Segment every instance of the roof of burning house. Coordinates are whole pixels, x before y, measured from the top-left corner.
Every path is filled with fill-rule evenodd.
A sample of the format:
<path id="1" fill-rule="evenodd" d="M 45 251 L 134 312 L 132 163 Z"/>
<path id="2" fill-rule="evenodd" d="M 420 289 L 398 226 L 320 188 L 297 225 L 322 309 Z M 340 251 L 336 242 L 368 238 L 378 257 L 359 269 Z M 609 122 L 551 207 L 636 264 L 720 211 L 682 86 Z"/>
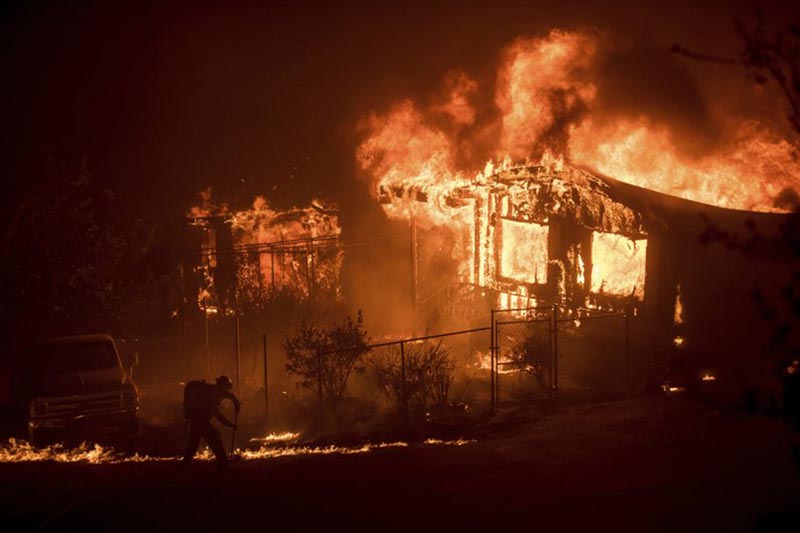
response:
<path id="1" fill-rule="evenodd" d="M 547 223 L 551 217 L 559 217 L 578 226 L 596 231 L 625 235 L 634 238 L 640 238 L 654 231 L 679 231 L 699 234 L 710 222 L 733 230 L 742 228 L 745 221 L 751 220 L 764 227 L 772 227 L 786 217 L 782 214 L 753 212 L 721 208 L 661 193 L 629 184 L 587 169 L 562 165 L 514 166 L 474 180 L 457 180 L 442 191 L 428 185 L 399 183 L 380 187 L 379 196 L 381 203 L 391 203 L 402 200 L 437 204 L 439 208 L 461 208 L 475 198 L 492 194 L 499 202 L 500 216 L 512 220 Z"/>
<path id="2" fill-rule="evenodd" d="M 552 216 L 560 217 L 578 226 L 597 231 L 640 237 L 646 234 L 641 214 L 613 197 L 613 190 L 607 183 L 586 171 L 569 167 L 558 169 L 541 166 L 521 167 L 501 171 L 489 178 L 493 192 L 506 193 L 508 200 L 501 205 L 502 217 L 523 221 L 545 222 Z"/>

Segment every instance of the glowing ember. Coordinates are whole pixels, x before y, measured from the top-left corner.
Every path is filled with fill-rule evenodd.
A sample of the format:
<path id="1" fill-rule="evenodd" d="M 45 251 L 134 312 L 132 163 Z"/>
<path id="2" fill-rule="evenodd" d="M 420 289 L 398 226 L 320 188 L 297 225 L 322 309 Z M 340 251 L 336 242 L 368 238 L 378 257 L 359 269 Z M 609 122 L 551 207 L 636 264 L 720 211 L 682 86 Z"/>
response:
<path id="1" fill-rule="evenodd" d="M 684 343 L 684 338 L 681 336 L 677 336 L 673 338 L 673 344 L 677 347 L 681 347 Z"/>
<path id="2" fill-rule="evenodd" d="M 705 382 L 712 381 L 716 381 L 717 377 L 712 374 L 708 372 L 707 372 L 702 375 L 701 380 Z"/>
<path id="3" fill-rule="evenodd" d="M 679 325 L 683 323 L 683 307 L 681 297 L 681 287 L 678 283 L 675 302 L 674 313 L 674 324 Z"/>

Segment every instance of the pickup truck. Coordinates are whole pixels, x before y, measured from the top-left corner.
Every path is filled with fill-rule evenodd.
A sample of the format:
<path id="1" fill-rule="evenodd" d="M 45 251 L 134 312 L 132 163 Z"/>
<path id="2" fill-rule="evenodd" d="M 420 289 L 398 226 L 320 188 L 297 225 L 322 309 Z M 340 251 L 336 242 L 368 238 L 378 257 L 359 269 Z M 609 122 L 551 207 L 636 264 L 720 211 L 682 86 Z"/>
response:
<path id="1" fill-rule="evenodd" d="M 16 421 L 23 423 L 31 442 L 36 444 L 50 442 L 56 436 L 68 439 L 128 435 L 134 435 L 138 430 L 139 395 L 132 378 L 132 370 L 138 363 L 138 356 L 132 355 L 123 363 L 112 336 L 97 334 L 54 338 L 40 343 L 27 350 L 13 365 L 9 382 L 9 392 L 15 406 Z"/>

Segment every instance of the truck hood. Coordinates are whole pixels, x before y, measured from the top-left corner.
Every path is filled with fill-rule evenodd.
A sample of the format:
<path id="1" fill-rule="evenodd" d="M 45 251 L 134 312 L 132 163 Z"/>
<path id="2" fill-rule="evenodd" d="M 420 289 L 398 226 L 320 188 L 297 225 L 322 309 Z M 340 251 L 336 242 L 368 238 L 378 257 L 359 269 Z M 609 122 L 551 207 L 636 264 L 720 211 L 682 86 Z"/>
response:
<path id="1" fill-rule="evenodd" d="M 22 379 L 20 392 L 27 398 L 76 395 L 118 390 L 125 384 L 125 376 L 119 368 L 112 367 L 105 369 L 98 369 L 78 371 L 71 371 L 54 374 L 47 374 L 29 375 Z"/>

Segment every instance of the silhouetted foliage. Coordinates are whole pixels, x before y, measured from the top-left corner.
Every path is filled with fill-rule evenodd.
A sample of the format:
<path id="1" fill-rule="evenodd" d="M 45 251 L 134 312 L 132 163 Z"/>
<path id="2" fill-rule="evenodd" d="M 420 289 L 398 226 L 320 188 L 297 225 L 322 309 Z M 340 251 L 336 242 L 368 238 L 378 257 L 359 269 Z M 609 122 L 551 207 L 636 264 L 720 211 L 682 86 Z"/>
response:
<path id="1" fill-rule="evenodd" d="M 423 411 L 430 405 L 443 405 L 447 403 L 450 387 L 454 378 L 455 366 L 448 351 L 439 342 L 420 345 L 409 344 L 405 345 L 405 369 L 403 365 L 399 348 L 385 349 L 377 353 L 371 361 L 372 377 L 386 399 L 399 412 L 404 411 L 404 397 L 411 412 Z"/>
<path id="2" fill-rule="evenodd" d="M 798 361 L 800 357 L 800 254 L 800 198 L 795 190 L 784 190 L 775 198 L 775 206 L 790 212 L 775 234 L 767 234 L 758 227 L 754 221 L 748 221 L 745 235 L 735 234 L 723 230 L 708 220 L 700 241 L 705 244 L 718 243 L 758 260 L 783 263 L 791 266 L 791 274 L 777 294 L 767 294 L 761 287 L 753 291 L 753 300 L 762 317 L 772 323 L 774 328 L 771 343 L 765 348 L 784 384 L 784 407 L 787 415 L 792 418 L 795 432 L 800 431 L 800 384 L 797 377 Z M 738 59 L 716 57 L 694 52 L 677 45 L 673 46 L 673 51 L 694 59 L 740 65 L 746 69 L 748 77 L 759 86 L 773 82 L 780 88 L 790 109 L 788 119 L 795 132 L 800 134 L 800 24 L 789 23 L 782 29 L 770 33 L 762 13 L 757 11 L 754 24 L 748 24 L 740 20 L 734 20 L 734 26 L 744 46 Z M 800 445 L 796 445 L 796 453 L 800 454 Z"/>
<path id="3" fill-rule="evenodd" d="M 363 314 L 359 311 L 355 321 L 348 315 L 343 323 L 336 323 L 326 328 L 317 326 L 311 323 L 304 323 L 295 331 L 286 335 L 284 345 L 287 356 L 287 372 L 300 378 L 299 385 L 316 392 L 321 384 L 324 399 L 328 405 L 335 407 L 341 399 L 346 389 L 348 380 L 354 370 L 361 370 L 360 361 L 367 351 L 368 337 L 363 325 Z"/>
<path id="4" fill-rule="evenodd" d="M 20 331 L 31 331 L 38 335 L 85 332 L 113 328 L 122 322 L 160 313 L 168 320 L 169 312 L 164 302 L 170 287 L 169 275 L 158 277 L 147 265 L 155 240 L 155 229 L 144 225 L 140 220 L 120 221 L 115 218 L 116 194 L 95 185 L 84 163 L 78 167 L 48 167 L 45 182 L 30 194 L 12 213 L 2 241 L 4 280 L 4 308 L 11 310 L 8 325 Z"/>

